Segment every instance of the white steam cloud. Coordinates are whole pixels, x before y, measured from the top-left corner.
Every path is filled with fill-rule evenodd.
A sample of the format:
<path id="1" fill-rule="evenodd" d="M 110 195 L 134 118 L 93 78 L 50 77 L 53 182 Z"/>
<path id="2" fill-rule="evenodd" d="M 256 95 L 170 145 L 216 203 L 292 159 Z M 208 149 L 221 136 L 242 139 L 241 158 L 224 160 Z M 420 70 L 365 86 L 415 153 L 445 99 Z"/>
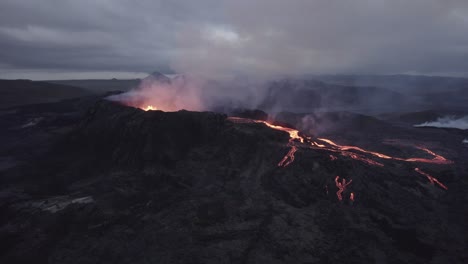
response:
<path id="1" fill-rule="evenodd" d="M 444 117 L 439 118 L 435 121 L 427 122 L 421 124 L 413 125 L 416 127 L 430 127 L 449 128 L 468 129 L 468 116 L 460 117 L 462 118 L 457 118 L 453 116 L 446 116 Z M 463 142 L 466 143 L 468 142 Z"/>

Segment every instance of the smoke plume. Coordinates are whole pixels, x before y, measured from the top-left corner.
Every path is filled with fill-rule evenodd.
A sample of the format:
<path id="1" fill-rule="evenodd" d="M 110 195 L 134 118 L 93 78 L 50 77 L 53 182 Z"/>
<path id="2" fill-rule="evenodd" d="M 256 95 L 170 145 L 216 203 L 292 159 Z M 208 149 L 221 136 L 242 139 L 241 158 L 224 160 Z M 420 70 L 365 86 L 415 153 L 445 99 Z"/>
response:
<path id="1" fill-rule="evenodd" d="M 444 117 L 439 118 L 435 121 L 427 122 L 421 124 L 413 125 L 416 127 L 432 127 L 449 128 L 468 129 L 468 116 L 460 117 L 462 118 L 457 118 L 453 116 L 446 116 Z"/>
<path id="2" fill-rule="evenodd" d="M 171 111 L 185 110 L 196 111 L 212 111 L 227 112 L 233 109 L 240 108 L 255 108 L 264 96 L 264 85 L 260 82 L 253 82 L 245 79 L 241 80 L 231 79 L 218 80 L 210 79 L 196 75 L 177 75 L 170 77 L 156 72 L 141 80 L 138 86 L 128 92 L 108 97 L 107 99 L 120 102 L 126 105 L 144 109 L 150 107 L 154 110 Z"/>

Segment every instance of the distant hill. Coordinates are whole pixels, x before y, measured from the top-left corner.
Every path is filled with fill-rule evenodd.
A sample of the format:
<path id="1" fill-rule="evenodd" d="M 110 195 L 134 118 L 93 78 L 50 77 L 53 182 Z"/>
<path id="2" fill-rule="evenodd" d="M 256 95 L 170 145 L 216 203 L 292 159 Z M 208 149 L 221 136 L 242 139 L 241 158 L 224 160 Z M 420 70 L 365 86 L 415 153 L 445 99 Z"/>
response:
<path id="1" fill-rule="evenodd" d="M 90 92 L 82 88 L 73 86 L 54 83 L 50 83 L 41 81 L 21 80 L 0 80 L 0 108 L 5 108 L 20 105 L 54 102 L 70 98 L 86 96 L 91 94 Z"/>
<path id="2" fill-rule="evenodd" d="M 390 113 L 381 115 L 380 118 L 389 121 L 414 125 L 429 122 L 433 122 L 440 118 L 449 117 L 454 119 L 458 119 L 468 115 L 468 110 L 457 110 L 442 108 L 436 109 L 431 109 L 423 111 L 412 112 L 402 113 Z"/>
<path id="3" fill-rule="evenodd" d="M 258 108 L 267 111 L 279 111 L 306 112 L 319 109 L 330 111 L 340 111 L 345 110 L 349 111 L 366 112 L 372 111 L 381 112 L 405 108 L 412 103 L 410 97 L 401 93 L 383 88 L 377 87 L 336 85 L 314 80 L 296 80 L 287 79 L 273 82 L 269 85 L 266 96 Z"/>
<path id="4" fill-rule="evenodd" d="M 418 94 L 442 92 L 468 90 L 468 78 L 448 77 L 413 75 L 319 75 L 312 78 L 332 84 L 356 86 L 373 86 L 385 88 L 403 93 Z"/>
<path id="5" fill-rule="evenodd" d="M 466 110 L 468 103 L 468 78 L 431 76 L 409 75 L 315 75 L 309 77 L 326 83 L 329 87 L 338 86 L 354 87 L 358 94 L 367 95 L 360 101 L 370 101 L 373 109 L 375 106 L 401 111 L 419 111 L 429 109 L 437 109 L 442 108 L 452 110 Z M 335 94 L 330 90 L 333 97 L 339 98 L 344 97 L 353 100 L 345 93 L 351 93 L 351 89 L 342 93 L 339 88 L 335 91 L 339 92 Z M 362 87 L 369 87 L 363 89 Z"/>
<path id="6" fill-rule="evenodd" d="M 73 86 L 82 88 L 86 90 L 95 94 L 100 94 L 106 92 L 119 90 L 117 91 L 127 91 L 133 88 L 137 87 L 141 80 L 137 79 L 120 80 L 118 79 L 109 79 L 107 80 L 60 80 L 48 81 L 46 82 L 58 84 Z"/>

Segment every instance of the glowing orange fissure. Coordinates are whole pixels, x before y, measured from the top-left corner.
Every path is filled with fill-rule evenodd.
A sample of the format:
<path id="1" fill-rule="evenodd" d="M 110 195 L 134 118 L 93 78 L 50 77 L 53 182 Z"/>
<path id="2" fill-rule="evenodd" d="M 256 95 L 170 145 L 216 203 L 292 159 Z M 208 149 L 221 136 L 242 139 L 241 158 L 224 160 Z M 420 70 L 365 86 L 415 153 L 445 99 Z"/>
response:
<path id="1" fill-rule="evenodd" d="M 273 129 L 283 131 L 288 133 L 290 137 L 289 139 L 288 146 L 290 146 L 290 150 L 288 152 L 278 164 L 279 167 L 286 167 L 292 163 L 294 161 L 295 157 L 295 153 L 296 153 L 298 149 L 294 144 L 294 140 L 298 140 L 302 143 L 304 143 L 304 138 L 300 136 L 299 135 L 299 131 L 294 129 L 280 126 L 271 124 L 265 121 L 258 121 L 258 120 L 254 122 L 261 123 L 262 123 Z"/>
<path id="2" fill-rule="evenodd" d="M 292 163 L 294 161 L 295 157 L 295 152 L 297 151 L 297 147 L 293 145 L 292 145 L 290 150 L 289 151 L 278 164 L 279 167 L 285 167 Z"/>
<path id="3" fill-rule="evenodd" d="M 348 182 L 345 181 L 347 180 L 343 178 L 341 182 L 339 180 L 340 176 L 336 176 L 335 179 L 335 184 L 338 189 L 337 193 L 336 193 L 338 200 L 342 201 L 343 200 L 342 193 L 345 191 L 346 187 L 352 183 L 352 180 L 351 180 Z M 351 195 L 350 199 L 354 201 L 354 195 L 352 192 Z"/>
<path id="4" fill-rule="evenodd" d="M 306 143 L 308 148 L 325 150 L 340 154 L 342 156 L 348 157 L 365 163 L 370 165 L 383 167 L 383 164 L 367 157 L 364 155 L 369 155 L 381 159 L 409 162 L 436 164 L 445 165 L 454 163 L 453 162 L 438 154 L 424 147 L 416 146 L 416 148 L 421 150 L 432 156 L 432 159 L 424 158 L 406 158 L 394 157 L 374 151 L 369 151 L 356 146 L 340 145 L 328 139 L 322 138 L 317 138 L 321 143 L 313 140 L 312 137 L 304 136 L 299 135 L 299 131 L 295 129 L 272 124 L 266 121 L 234 117 L 230 117 L 229 120 L 238 123 L 262 123 L 273 129 L 286 132 L 289 134 L 288 146 L 291 148 L 288 152 L 278 164 L 279 167 L 286 167 L 292 163 L 295 159 L 295 154 L 298 150 L 297 142 Z M 416 168 L 417 172 L 427 177 L 431 183 L 436 183 L 441 187 L 447 190 L 448 188 L 437 180 L 436 178 L 425 173 Z M 332 161 L 337 160 L 336 156 L 330 155 Z M 354 200 L 354 193 L 352 193 L 351 200 Z"/>
<path id="5" fill-rule="evenodd" d="M 430 175 L 429 174 L 422 171 L 419 168 L 415 168 L 415 171 L 424 176 L 429 180 L 432 185 L 435 183 L 437 184 L 442 188 L 446 190 L 448 190 L 448 187 L 443 184 L 434 177 Z"/>

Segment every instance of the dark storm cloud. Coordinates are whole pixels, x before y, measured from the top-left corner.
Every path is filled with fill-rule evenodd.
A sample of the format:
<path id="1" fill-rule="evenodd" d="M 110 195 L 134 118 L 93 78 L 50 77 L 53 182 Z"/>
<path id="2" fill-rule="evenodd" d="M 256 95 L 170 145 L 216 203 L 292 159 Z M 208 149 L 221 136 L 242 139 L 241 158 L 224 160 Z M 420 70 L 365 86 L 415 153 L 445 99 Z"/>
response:
<path id="1" fill-rule="evenodd" d="M 68 0 L 3 0 L 0 4 L 0 66 L 3 71 L 26 70 L 103 71 L 146 72 L 158 69 L 207 74 L 246 73 L 265 75 L 282 73 L 287 74 L 316 73 L 387 73 L 466 74 L 468 70 L 468 3 L 464 0 L 365 0 L 343 1 L 318 0 L 314 1 L 248 0 L 217 1 L 213 0 L 186 1 L 178 0 L 155 1 L 103 0 L 72 1 Z"/>

